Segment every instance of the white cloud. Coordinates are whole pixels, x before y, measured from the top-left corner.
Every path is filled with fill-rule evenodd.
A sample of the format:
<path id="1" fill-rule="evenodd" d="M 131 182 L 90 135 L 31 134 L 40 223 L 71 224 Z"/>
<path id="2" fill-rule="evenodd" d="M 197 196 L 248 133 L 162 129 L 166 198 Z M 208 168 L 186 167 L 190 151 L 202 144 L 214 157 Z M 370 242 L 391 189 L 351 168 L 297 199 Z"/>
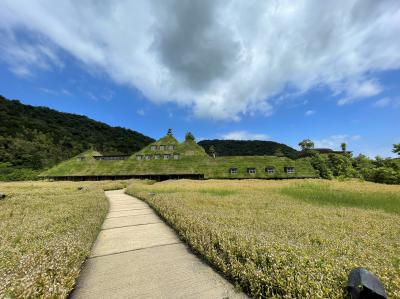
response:
<path id="1" fill-rule="evenodd" d="M 395 108 L 400 108 L 400 98 L 392 98 L 386 97 L 376 101 L 373 105 L 373 107 L 380 108 L 390 107 Z"/>
<path id="2" fill-rule="evenodd" d="M 61 89 L 61 92 L 63 95 L 70 96 L 73 94 L 67 89 L 63 89 L 65 88 Z"/>
<path id="3" fill-rule="evenodd" d="M 308 110 L 305 112 L 305 116 L 310 116 L 315 114 L 317 112 L 313 110 Z"/>
<path id="4" fill-rule="evenodd" d="M 373 105 L 374 107 L 383 108 L 389 106 L 391 102 L 391 99 L 387 97 L 381 99 L 376 101 Z"/>
<path id="5" fill-rule="evenodd" d="M 329 148 L 335 150 L 340 150 L 340 147 L 341 143 L 345 143 L 348 145 L 353 141 L 357 141 L 361 139 L 361 135 L 359 135 L 358 135 L 336 134 L 338 135 L 332 135 L 326 138 L 314 141 L 315 147 L 316 148 Z"/>
<path id="6" fill-rule="evenodd" d="M 16 37 L 12 32 L 2 31 L 0 30 L 0 52 L 1 50 L 0 60 L 8 64 L 10 71 L 16 75 L 22 77 L 33 77 L 32 67 L 42 70 L 50 70 L 54 68 L 63 68 L 64 64 L 58 57 L 55 49 L 53 45 L 41 39 L 37 40 L 36 43 L 32 44 L 25 42 L 18 41 Z M 1 22 L 0 24 L 0 28 L 1 30 Z"/>
<path id="7" fill-rule="evenodd" d="M 362 154 L 363 154 L 371 158 L 375 158 L 376 156 L 385 157 L 397 157 L 397 155 L 392 152 L 392 147 L 386 146 L 372 145 L 365 148 L 362 150 Z"/>
<path id="8" fill-rule="evenodd" d="M 87 92 L 87 94 L 91 100 L 96 101 L 100 100 L 99 99 L 95 94 L 91 92 Z"/>
<path id="9" fill-rule="evenodd" d="M 379 93 L 383 88 L 373 76 L 376 72 L 400 68 L 400 1 L 348 0 L 328 1 L 311 0 L 297 1 L 285 0 L 257 1 L 223 0 L 185 1 L 174 0 L 164 1 L 58 1 L 46 0 L 40 1 L 2 0 L 0 12 L 0 31 L 14 33 L 4 35 L 1 50 L 7 54 L 7 60 L 14 72 L 24 75 L 30 72 L 32 66 L 48 68 L 59 64 L 54 45 L 78 59 L 89 72 L 101 70 L 117 83 L 137 88 L 150 100 L 156 102 L 172 102 L 191 108 L 196 116 L 218 119 L 239 120 L 242 116 L 257 113 L 268 115 L 274 110 L 274 103 L 270 98 L 280 96 L 287 85 L 300 93 L 317 86 L 326 86 L 341 98 L 339 105 L 348 104 Z M 10 43 L 11 37 L 23 28 L 30 33 L 29 44 L 18 41 Z"/>
<path id="10" fill-rule="evenodd" d="M 46 88 L 38 88 L 41 92 L 52 95 L 57 95 L 57 92 L 54 90 Z"/>
<path id="11" fill-rule="evenodd" d="M 145 110 L 143 109 L 138 109 L 137 112 L 138 115 L 143 116 L 145 115 Z"/>
<path id="12" fill-rule="evenodd" d="M 366 80 L 359 82 L 352 82 L 348 84 L 346 88 L 346 92 L 347 96 L 339 100 L 338 103 L 340 105 L 350 104 L 361 100 L 365 98 L 375 96 L 379 94 L 384 88 L 375 80 Z"/>
<path id="13" fill-rule="evenodd" d="M 234 131 L 223 134 L 220 135 L 221 138 L 227 140 L 268 140 L 270 137 L 268 135 L 260 133 L 251 133 L 247 131 L 242 130 L 240 131 Z"/>

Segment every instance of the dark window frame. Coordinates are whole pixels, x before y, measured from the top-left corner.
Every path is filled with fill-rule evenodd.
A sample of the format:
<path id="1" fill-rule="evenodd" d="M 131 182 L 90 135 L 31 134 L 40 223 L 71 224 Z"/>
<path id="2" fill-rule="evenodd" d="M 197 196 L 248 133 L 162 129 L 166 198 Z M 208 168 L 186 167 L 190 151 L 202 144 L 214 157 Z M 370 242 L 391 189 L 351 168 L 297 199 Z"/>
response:
<path id="1" fill-rule="evenodd" d="M 255 167 L 248 167 L 247 169 L 247 173 L 250 174 L 256 174 L 256 172 L 257 172 Z M 255 172 L 252 172 L 253 171 Z"/>
<path id="2" fill-rule="evenodd" d="M 285 167 L 284 168 L 285 173 L 289 174 L 293 174 L 297 171 L 295 171 L 295 167 L 289 166 Z"/>
<path id="3" fill-rule="evenodd" d="M 229 173 L 232 174 L 237 174 L 238 173 L 238 169 L 236 167 L 232 167 L 229 169 Z"/>
<path id="4" fill-rule="evenodd" d="M 269 167 L 265 167 L 265 172 L 268 174 L 275 174 L 275 167 L 271 166 L 267 166 Z"/>

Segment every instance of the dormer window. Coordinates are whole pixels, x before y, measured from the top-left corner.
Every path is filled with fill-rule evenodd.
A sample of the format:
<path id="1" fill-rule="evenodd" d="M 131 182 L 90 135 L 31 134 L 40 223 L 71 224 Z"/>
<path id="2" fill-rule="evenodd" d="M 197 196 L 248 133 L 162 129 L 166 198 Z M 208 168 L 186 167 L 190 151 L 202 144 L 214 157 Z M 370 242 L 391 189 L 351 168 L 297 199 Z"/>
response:
<path id="1" fill-rule="evenodd" d="M 156 150 L 157 148 L 157 146 L 155 145 L 151 145 L 150 149 L 152 150 Z"/>
<path id="2" fill-rule="evenodd" d="M 291 174 L 295 173 L 295 168 L 293 167 L 284 167 L 284 171 L 289 174 Z"/>
<path id="3" fill-rule="evenodd" d="M 142 160 L 142 155 L 136 155 L 136 160 Z"/>
<path id="4" fill-rule="evenodd" d="M 174 145 L 169 145 L 167 146 L 168 150 L 174 150 Z"/>
<path id="5" fill-rule="evenodd" d="M 83 157 L 78 157 L 77 159 L 78 161 L 82 161 L 86 159 Z"/>
<path id="6" fill-rule="evenodd" d="M 179 160 L 179 154 L 174 154 L 173 157 L 175 160 Z"/>
<path id="7" fill-rule="evenodd" d="M 250 174 L 256 174 L 256 168 L 247 168 L 247 173 Z"/>
<path id="8" fill-rule="evenodd" d="M 160 159 L 160 155 L 159 154 L 155 154 L 157 155 L 154 155 L 154 159 L 159 160 Z"/>
<path id="9" fill-rule="evenodd" d="M 232 174 L 237 174 L 237 168 L 233 167 L 229 169 L 229 173 Z"/>
<path id="10" fill-rule="evenodd" d="M 169 154 L 164 154 L 163 156 L 164 160 L 168 160 L 170 156 Z"/>
<path id="11" fill-rule="evenodd" d="M 151 159 L 151 155 L 145 155 L 145 160 L 150 160 Z"/>
<path id="12" fill-rule="evenodd" d="M 269 174 L 274 174 L 275 172 L 275 168 L 270 166 L 271 167 L 266 167 L 265 170 L 266 173 Z"/>
<path id="13" fill-rule="evenodd" d="M 165 150 L 165 145 L 160 145 L 159 148 L 159 150 Z"/>

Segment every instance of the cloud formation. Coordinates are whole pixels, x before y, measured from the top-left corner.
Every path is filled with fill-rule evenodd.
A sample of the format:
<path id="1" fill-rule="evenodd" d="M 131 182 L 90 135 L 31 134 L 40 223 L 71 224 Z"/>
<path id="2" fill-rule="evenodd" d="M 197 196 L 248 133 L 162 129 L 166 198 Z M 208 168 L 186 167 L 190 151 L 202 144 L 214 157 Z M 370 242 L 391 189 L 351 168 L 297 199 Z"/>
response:
<path id="1" fill-rule="evenodd" d="M 268 140 L 271 138 L 267 135 L 262 133 L 251 133 L 247 131 L 241 130 L 239 131 L 234 131 L 223 134 L 220 135 L 221 138 L 227 140 Z"/>
<path id="2" fill-rule="evenodd" d="M 395 108 L 400 108 L 400 97 L 392 98 L 388 97 L 384 97 L 384 98 L 377 100 L 373 105 L 373 107 L 380 108 L 384 108 L 388 107 Z"/>
<path id="3" fill-rule="evenodd" d="M 314 141 L 315 147 L 316 148 L 328 148 L 336 150 L 340 150 L 340 147 L 341 143 L 346 143 L 346 144 L 350 143 L 355 142 L 361 139 L 361 135 L 352 135 L 352 136 L 345 134 L 336 134 L 338 135 L 333 135 L 323 139 Z"/>
<path id="4" fill-rule="evenodd" d="M 311 116 L 315 114 L 317 112 L 314 110 L 308 110 L 305 112 L 305 116 Z"/>
<path id="5" fill-rule="evenodd" d="M 362 82 L 351 82 L 346 88 L 347 97 L 341 99 L 338 101 L 338 105 L 341 105 L 350 104 L 368 97 L 371 97 L 380 94 L 383 88 L 382 87 L 376 80 L 366 80 Z"/>
<path id="6" fill-rule="evenodd" d="M 61 63 L 53 48 L 58 47 L 81 61 L 85 68 L 104 71 L 115 82 L 137 88 L 150 100 L 156 102 L 172 102 L 191 108 L 196 116 L 218 119 L 238 120 L 244 115 L 258 113 L 269 115 L 274 107 L 273 97 L 279 96 L 289 87 L 301 93 L 317 86 L 325 86 L 332 90 L 332 94 L 340 97 L 338 105 L 348 104 L 380 93 L 383 88 L 374 76 L 376 72 L 400 68 L 400 4 L 398 0 L 352 0 L 324 1 L 314 0 L 294 1 L 238 1 L 206 0 L 202 1 L 158 0 L 116 1 L 41 1 L 3 0 L 0 5 L 0 30 L 5 38 L 0 45 L 0 50 L 9 54 L 7 60 L 17 74 L 29 71 L 28 66 L 46 65 L 52 67 Z M 14 50 L 20 48 L 21 42 L 8 43 L 16 38 L 21 30 L 29 33 L 29 45 L 25 44 L 25 53 L 12 58 Z"/>
<path id="7" fill-rule="evenodd" d="M 51 45 L 47 44 L 41 40 L 37 40 L 34 44 L 19 41 L 13 33 L 9 31 L 0 31 L 0 51 L 1 49 L 0 61 L 7 63 L 11 72 L 20 77 L 31 77 L 34 75 L 32 69 L 33 68 L 44 70 L 50 70 L 54 68 L 63 68 L 64 64 L 57 56 L 55 48 Z"/>

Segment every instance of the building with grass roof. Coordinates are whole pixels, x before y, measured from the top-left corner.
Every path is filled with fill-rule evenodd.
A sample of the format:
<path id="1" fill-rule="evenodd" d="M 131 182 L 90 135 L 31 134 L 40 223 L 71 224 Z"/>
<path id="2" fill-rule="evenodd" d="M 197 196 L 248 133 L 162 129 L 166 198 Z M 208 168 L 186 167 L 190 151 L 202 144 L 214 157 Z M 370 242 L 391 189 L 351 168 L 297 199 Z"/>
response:
<path id="1" fill-rule="evenodd" d="M 170 128 L 165 136 L 129 156 L 104 156 L 93 150 L 87 151 L 69 160 L 65 161 L 42 173 L 40 177 L 58 180 L 89 180 L 112 179 L 142 178 L 159 180 L 184 178 L 193 179 L 209 179 L 213 178 L 228 179 L 244 179 L 248 178 L 269 179 L 304 178 L 311 178 L 319 176 L 311 165 L 308 157 L 295 160 L 286 157 L 268 156 L 246 156 L 212 157 L 207 154 L 203 148 L 197 144 L 192 134 L 188 132 L 184 141 L 180 143 L 173 135 Z"/>

